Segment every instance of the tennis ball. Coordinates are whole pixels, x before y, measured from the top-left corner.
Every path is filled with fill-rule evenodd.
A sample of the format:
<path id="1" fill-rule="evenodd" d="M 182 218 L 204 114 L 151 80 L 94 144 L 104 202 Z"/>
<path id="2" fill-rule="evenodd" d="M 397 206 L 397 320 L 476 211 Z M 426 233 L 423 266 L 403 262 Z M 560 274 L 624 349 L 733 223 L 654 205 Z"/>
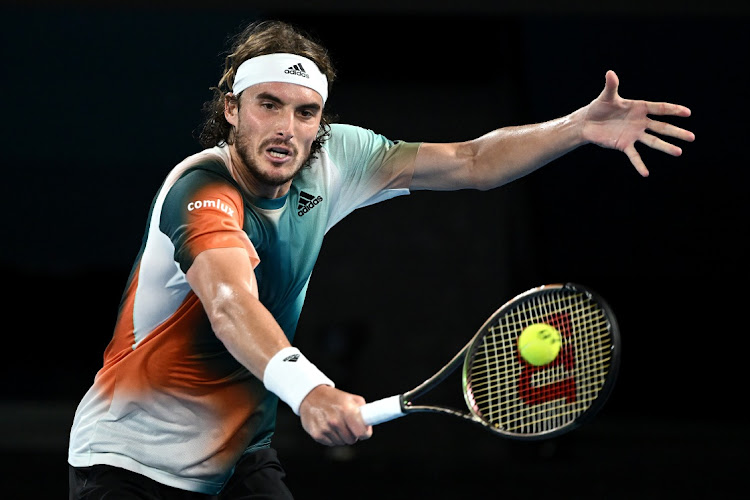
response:
<path id="1" fill-rule="evenodd" d="M 525 328 L 522 332 L 518 339 L 518 349 L 523 359 L 532 365 L 537 366 L 541 366 L 551 363 L 557 356 L 561 348 L 561 337 L 559 332 L 553 327 L 544 323 L 535 323 Z"/>

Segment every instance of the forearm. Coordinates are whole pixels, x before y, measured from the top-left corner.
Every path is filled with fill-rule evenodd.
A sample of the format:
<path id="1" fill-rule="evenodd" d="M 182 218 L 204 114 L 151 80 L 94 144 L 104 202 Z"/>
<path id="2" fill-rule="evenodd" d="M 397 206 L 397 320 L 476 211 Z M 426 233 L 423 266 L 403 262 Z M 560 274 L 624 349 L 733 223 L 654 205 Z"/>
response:
<path id="1" fill-rule="evenodd" d="M 411 189 L 443 190 L 474 189 L 486 190 L 498 187 L 533 171 L 585 143 L 582 134 L 583 119 L 586 109 L 581 109 L 566 116 L 543 123 L 497 129 L 476 139 L 460 143 L 443 144 L 427 143 L 422 145 L 417 156 Z"/>
<path id="2" fill-rule="evenodd" d="M 583 112 L 579 110 L 566 116 L 543 123 L 498 129 L 466 144 L 471 162 L 468 167 L 473 188 L 485 190 L 500 186 L 526 175 L 584 144 L 581 133 Z"/>
<path id="3" fill-rule="evenodd" d="M 254 296 L 241 292 L 227 292 L 232 296 L 221 299 L 214 298 L 214 302 L 207 307 L 207 313 L 210 319 L 213 330 L 217 337 L 224 345 L 229 353 L 251 372 L 254 376 L 262 380 L 269 360 L 282 349 L 291 345 L 281 328 L 267 309 Z"/>
<path id="4" fill-rule="evenodd" d="M 302 403 L 310 392 L 320 385 L 334 386 L 333 382 L 320 371 L 297 349 L 292 347 L 284 332 L 268 309 L 259 301 L 256 279 L 244 249 L 236 248 L 220 248 L 205 251 L 198 255 L 187 274 L 188 281 L 203 305 L 216 337 L 222 342 L 229 353 L 263 383 L 268 390 L 274 393 L 298 414 Z"/>
<path id="5" fill-rule="evenodd" d="M 216 336 L 233 356 L 255 376 L 262 380 L 268 361 L 281 349 L 290 345 L 283 331 L 271 314 L 259 300 L 255 277 L 245 251 L 238 248 L 219 248 L 205 251 L 198 255 L 186 276 L 191 287 L 201 301 Z"/>

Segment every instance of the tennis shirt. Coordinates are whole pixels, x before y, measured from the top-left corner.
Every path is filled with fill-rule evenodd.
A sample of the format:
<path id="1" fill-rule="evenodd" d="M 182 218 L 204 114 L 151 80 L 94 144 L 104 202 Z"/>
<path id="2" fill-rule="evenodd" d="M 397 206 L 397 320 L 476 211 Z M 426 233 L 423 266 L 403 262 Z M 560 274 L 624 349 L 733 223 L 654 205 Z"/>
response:
<path id="1" fill-rule="evenodd" d="M 191 491 L 213 494 L 220 492 L 242 454 L 269 446 L 275 425 L 278 398 L 232 356 L 214 334 L 202 305 L 184 277 L 198 253 L 210 248 L 244 247 L 257 277 L 260 300 L 279 323 L 289 340 L 293 340 L 310 277 L 326 232 L 355 209 L 408 193 L 419 143 L 394 142 L 369 130 L 336 123 L 317 158 L 299 172 L 286 196 L 276 199 L 253 198 L 244 193 L 229 173 L 230 158 L 228 146 L 210 148 L 185 159 L 169 173 L 152 203 L 142 244 L 123 293 L 113 337 L 105 351 L 103 365 L 78 406 L 71 429 L 68 462 L 77 467 L 105 464 L 134 471 L 164 484 Z"/>

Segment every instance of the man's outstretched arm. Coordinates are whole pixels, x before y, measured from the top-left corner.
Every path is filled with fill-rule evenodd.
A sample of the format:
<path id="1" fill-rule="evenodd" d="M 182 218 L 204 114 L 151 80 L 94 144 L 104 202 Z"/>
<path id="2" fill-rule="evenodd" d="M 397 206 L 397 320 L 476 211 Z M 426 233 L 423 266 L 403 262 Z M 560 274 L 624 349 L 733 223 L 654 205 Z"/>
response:
<path id="1" fill-rule="evenodd" d="M 608 71 L 605 78 L 605 87 L 599 96 L 587 105 L 564 117 L 537 124 L 501 128 L 473 140 L 457 143 L 426 143 L 422 145 L 417 156 L 411 190 L 492 189 L 528 174 L 580 146 L 590 143 L 624 152 L 638 172 L 645 178 L 649 173 L 635 147 L 636 142 L 674 156 L 681 155 L 682 149 L 648 132 L 652 132 L 692 143 L 695 138 L 693 133 L 665 122 L 654 120 L 649 116 L 667 116 L 688 117 L 692 112 L 686 107 L 671 103 L 624 99 L 618 95 L 619 80 L 614 71 Z"/>

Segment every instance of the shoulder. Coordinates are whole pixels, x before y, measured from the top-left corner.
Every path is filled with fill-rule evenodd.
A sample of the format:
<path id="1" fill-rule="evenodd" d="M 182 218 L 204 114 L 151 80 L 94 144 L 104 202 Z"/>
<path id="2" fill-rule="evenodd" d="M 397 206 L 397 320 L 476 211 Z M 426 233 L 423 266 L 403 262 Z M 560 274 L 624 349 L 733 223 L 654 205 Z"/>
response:
<path id="1" fill-rule="evenodd" d="M 368 168 L 379 165 L 392 159 L 404 157 L 412 158 L 421 145 L 421 142 L 409 142 L 401 140 L 393 140 L 381 134 L 369 129 L 357 126 L 345 124 L 332 124 L 331 129 L 331 135 L 324 148 L 331 158 L 334 164 L 341 166 L 347 165 L 355 168 L 359 167 Z"/>
<path id="2" fill-rule="evenodd" d="M 227 189 L 240 193 L 239 187 L 227 169 L 226 160 L 218 148 L 212 148 L 187 158 L 174 169 L 170 177 L 172 177 L 170 191 L 192 191 L 199 190 L 207 186 L 223 186 Z"/>
<path id="3" fill-rule="evenodd" d="M 174 177 L 165 195 L 164 208 L 168 210 L 173 209 L 180 210 L 184 207 L 193 206 L 197 203 L 201 204 L 208 200 L 213 200 L 217 203 L 231 203 L 237 212 L 245 204 L 240 188 L 231 176 L 221 156 L 214 154 L 199 154 L 189 158 L 181 164 L 173 172 Z M 205 153 L 210 153 L 208 149 Z"/>
<path id="4" fill-rule="evenodd" d="M 337 123 L 331 125 L 331 133 L 330 140 L 326 143 L 335 145 L 341 143 L 364 146 L 377 142 L 383 141 L 392 142 L 382 135 L 377 133 L 372 130 L 354 125 Z"/>
<path id="5" fill-rule="evenodd" d="M 372 156 L 378 156 L 392 147 L 396 143 L 383 135 L 366 128 L 347 124 L 332 124 L 330 137 L 323 147 L 327 153 L 335 163 L 340 165 L 345 164 L 350 165 L 367 164 Z"/>
<path id="6" fill-rule="evenodd" d="M 195 180 L 221 180 L 236 185 L 236 183 L 230 174 L 224 159 L 222 155 L 212 149 L 190 157 L 178 167 L 179 181 L 188 178 Z"/>

